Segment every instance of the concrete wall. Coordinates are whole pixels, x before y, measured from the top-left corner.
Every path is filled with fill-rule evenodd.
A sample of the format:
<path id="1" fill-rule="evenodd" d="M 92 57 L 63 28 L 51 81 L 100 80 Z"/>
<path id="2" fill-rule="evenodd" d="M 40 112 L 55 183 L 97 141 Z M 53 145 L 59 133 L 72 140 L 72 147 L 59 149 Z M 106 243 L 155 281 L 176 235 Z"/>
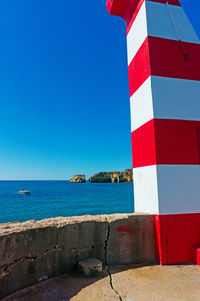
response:
<path id="1" fill-rule="evenodd" d="M 149 215 L 121 215 L 116 215 L 90 216 L 63 218 L 63 217 L 38 221 L 30 221 L 23 223 L 16 223 L 0 224 L 0 299 L 18 290 L 62 273 L 69 272 L 73 270 L 79 260 L 91 257 L 95 257 L 111 265 L 141 263 L 150 263 L 155 261 L 155 250 L 154 245 L 155 237 L 153 216 Z"/>

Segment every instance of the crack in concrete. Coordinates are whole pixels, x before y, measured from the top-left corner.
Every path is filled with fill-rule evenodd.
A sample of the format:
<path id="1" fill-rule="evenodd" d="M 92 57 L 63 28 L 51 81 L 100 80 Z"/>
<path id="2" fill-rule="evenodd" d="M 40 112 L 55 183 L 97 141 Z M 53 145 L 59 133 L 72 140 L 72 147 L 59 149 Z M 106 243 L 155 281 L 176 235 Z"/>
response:
<path id="1" fill-rule="evenodd" d="M 124 301 L 123 300 L 116 288 L 114 288 L 113 284 L 112 273 L 110 271 L 108 264 L 108 244 L 110 237 L 110 224 L 107 220 L 108 229 L 107 227 L 107 237 L 105 243 L 105 248 L 104 246 L 105 253 L 104 257 L 105 267 L 110 280 L 110 285 L 111 289 L 115 292 L 116 296 L 118 297 L 120 301 Z"/>
<path id="2" fill-rule="evenodd" d="M 10 269 L 11 268 L 20 262 L 24 261 L 29 262 L 33 261 L 41 257 L 46 255 L 48 253 L 52 251 L 57 251 L 65 249 L 63 248 L 65 247 L 61 246 L 56 245 L 56 246 L 49 250 L 46 250 L 39 254 L 35 255 L 31 254 L 32 255 L 22 257 L 14 260 L 13 262 L 5 264 L 1 266 L 0 267 L 0 278 L 2 274 L 4 277 L 6 273 L 7 275 Z"/>

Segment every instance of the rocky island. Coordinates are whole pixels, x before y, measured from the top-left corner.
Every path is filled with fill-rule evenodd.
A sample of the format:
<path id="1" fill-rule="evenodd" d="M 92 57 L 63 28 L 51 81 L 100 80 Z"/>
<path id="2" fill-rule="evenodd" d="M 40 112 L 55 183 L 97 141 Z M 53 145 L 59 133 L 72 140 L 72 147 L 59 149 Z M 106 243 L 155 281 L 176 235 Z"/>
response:
<path id="1" fill-rule="evenodd" d="M 74 175 L 72 179 L 69 181 L 72 183 L 85 183 L 86 181 L 86 176 L 84 175 Z"/>
<path id="2" fill-rule="evenodd" d="M 116 171 L 114 172 L 102 172 L 98 173 L 88 179 L 92 183 L 121 183 L 125 182 L 129 183 L 133 182 L 133 174 L 132 169 L 127 169 L 123 172 Z"/>
<path id="3" fill-rule="evenodd" d="M 133 174 L 132 169 L 126 169 L 126 170 L 122 172 L 118 171 L 108 172 L 100 172 L 92 176 L 88 179 L 91 183 L 129 183 L 133 182 Z M 72 183 L 86 183 L 86 176 L 84 175 L 74 175 L 72 179 L 69 181 Z"/>

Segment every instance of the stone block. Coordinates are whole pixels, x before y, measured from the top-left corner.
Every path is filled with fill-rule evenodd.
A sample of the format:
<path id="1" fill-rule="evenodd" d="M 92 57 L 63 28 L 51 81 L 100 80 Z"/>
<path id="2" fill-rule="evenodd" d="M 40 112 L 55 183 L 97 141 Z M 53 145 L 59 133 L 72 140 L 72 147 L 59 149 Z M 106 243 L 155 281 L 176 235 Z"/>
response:
<path id="1" fill-rule="evenodd" d="M 80 261 L 78 264 L 78 270 L 82 273 L 88 276 L 95 275 L 102 271 L 102 262 L 99 260 L 95 258 L 91 258 L 89 259 Z"/>

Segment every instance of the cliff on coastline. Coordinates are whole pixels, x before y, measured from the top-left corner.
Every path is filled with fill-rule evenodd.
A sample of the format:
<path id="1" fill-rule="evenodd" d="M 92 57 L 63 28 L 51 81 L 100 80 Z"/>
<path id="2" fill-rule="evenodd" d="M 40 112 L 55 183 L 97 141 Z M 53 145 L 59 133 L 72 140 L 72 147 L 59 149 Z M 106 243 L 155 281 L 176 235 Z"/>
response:
<path id="1" fill-rule="evenodd" d="M 126 169 L 126 170 L 122 172 L 118 171 L 108 172 L 100 172 L 92 176 L 88 179 L 91 183 L 129 183 L 133 182 L 133 174 L 132 169 Z M 69 181 L 72 183 L 86 183 L 86 176 L 84 175 L 74 175 L 72 179 Z"/>
<path id="2" fill-rule="evenodd" d="M 72 183 L 85 183 L 86 181 L 86 176 L 84 175 L 74 175 L 72 179 L 69 181 Z"/>
<path id="3" fill-rule="evenodd" d="M 123 172 L 116 171 L 114 172 L 101 172 L 96 174 L 89 178 L 89 181 L 92 183 L 122 183 L 124 182 L 129 183 L 133 182 L 133 174 L 132 169 L 127 169 Z"/>

